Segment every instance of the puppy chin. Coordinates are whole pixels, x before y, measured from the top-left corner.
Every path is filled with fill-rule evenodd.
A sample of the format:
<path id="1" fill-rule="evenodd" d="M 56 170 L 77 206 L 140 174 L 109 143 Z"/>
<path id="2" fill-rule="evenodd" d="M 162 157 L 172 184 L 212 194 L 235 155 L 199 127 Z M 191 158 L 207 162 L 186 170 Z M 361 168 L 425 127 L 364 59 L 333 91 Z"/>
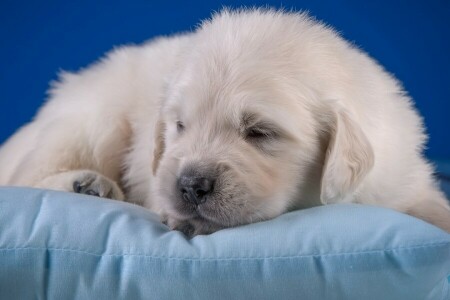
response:
<path id="1" fill-rule="evenodd" d="M 173 230 L 177 230 L 183 232 L 186 236 L 190 238 L 197 235 L 204 235 L 213 233 L 219 230 L 244 224 L 251 223 L 252 220 L 246 220 L 239 218 L 239 212 L 230 211 L 225 213 L 213 205 L 200 205 L 196 207 L 187 205 L 178 202 L 176 206 L 167 210 L 167 219 L 166 224 Z"/>
<path id="2" fill-rule="evenodd" d="M 261 214 L 257 213 L 249 214 L 238 217 L 241 213 L 231 211 L 226 214 L 222 214 L 214 209 L 211 212 L 208 208 L 199 206 L 194 212 L 187 212 L 173 211 L 167 215 L 166 225 L 168 225 L 170 229 L 180 231 L 189 238 L 191 238 L 197 235 L 205 235 L 210 234 L 222 229 L 234 227 L 256 222 L 272 218 L 274 216 L 269 216 L 265 217 Z"/>

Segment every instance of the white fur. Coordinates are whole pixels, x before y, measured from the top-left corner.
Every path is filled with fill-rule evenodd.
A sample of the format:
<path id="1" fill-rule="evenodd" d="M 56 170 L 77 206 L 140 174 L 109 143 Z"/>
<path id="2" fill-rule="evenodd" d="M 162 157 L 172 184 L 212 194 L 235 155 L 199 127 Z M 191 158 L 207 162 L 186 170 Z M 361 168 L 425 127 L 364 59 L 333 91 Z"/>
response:
<path id="1" fill-rule="evenodd" d="M 116 49 L 100 62 L 75 74 L 64 73 L 50 91 L 50 98 L 32 122 L 21 129 L 0 149 L 0 185 L 35 186 L 66 190 L 71 190 L 72 182 L 89 170 L 118 184 L 125 192 L 127 201 L 143 205 L 168 218 L 169 224 L 183 221 L 165 196 L 173 194 L 171 182 L 178 175 L 183 165 L 193 161 L 225 162 L 232 170 L 228 179 L 239 178 L 243 204 L 240 215 L 235 202 L 228 207 L 236 214 L 206 231 L 274 217 L 287 210 L 329 203 L 350 202 L 363 203 L 388 207 L 419 217 L 450 232 L 450 209 L 447 201 L 432 178 L 433 169 L 422 156 L 425 137 L 422 121 L 399 83 L 364 53 L 343 40 L 331 29 L 302 14 L 255 10 L 235 12 L 224 11 L 203 24 L 196 32 L 168 38 L 161 38 L 141 46 L 129 46 Z M 284 134 L 276 141 L 263 142 L 272 155 L 262 153 L 239 136 L 240 117 L 245 109 L 272 120 Z M 178 136 L 175 124 L 181 117 L 187 125 L 185 136 Z M 158 146 L 159 135 L 163 148 Z"/>

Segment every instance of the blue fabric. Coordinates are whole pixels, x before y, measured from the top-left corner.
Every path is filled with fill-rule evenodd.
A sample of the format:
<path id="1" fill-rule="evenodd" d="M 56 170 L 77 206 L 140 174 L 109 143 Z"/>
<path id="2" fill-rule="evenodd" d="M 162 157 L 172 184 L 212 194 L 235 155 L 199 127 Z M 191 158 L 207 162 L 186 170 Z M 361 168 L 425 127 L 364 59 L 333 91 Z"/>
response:
<path id="1" fill-rule="evenodd" d="M 0 299 L 368 299 L 450 299 L 448 276 L 450 272 L 450 235 L 443 231 L 418 219 L 387 209 L 360 205 L 333 205 L 289 213 L 270 221 L 220 231 L 208 236 L 198 236 L 188 241 L 181 233 L 168 230 L 153 213 L 131 204 L 74 194 L 25 188 L 0 188 Z"/>

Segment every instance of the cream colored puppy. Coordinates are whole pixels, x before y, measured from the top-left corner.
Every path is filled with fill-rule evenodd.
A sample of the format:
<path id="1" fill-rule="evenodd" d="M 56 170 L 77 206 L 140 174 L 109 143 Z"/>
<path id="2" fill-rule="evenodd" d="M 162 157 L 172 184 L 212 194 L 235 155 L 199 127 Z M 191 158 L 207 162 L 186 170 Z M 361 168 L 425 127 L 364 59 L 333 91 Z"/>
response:
<path id="1" fill-rule="evenodd" d="M 160 214 L 171 228 L 179 229 L 190 235 L 209 233 L 219 229 L 276 217 L 285 211 L 324 204 L 351 202 L 384 206 L 417 216 L 450 232 L 450 207 L 432 177 L 432 168 L 421 155 L 425 137 L 421 119 L 400 84 L 367 55 L 346 42 L 334 31 L 302 14 L 254 10 L 235 12 L 224 11 L 205 23 L 194 33 L 156 40 L 141 46 L 122 47 L 112 52 L 100 62 L 76 74 L 64 73 L 51 90 L 50 99 L 32 122 L 21 129 L 0 150 L 0 184 L 48 188 L 122 199 L 145 206 Z"/>

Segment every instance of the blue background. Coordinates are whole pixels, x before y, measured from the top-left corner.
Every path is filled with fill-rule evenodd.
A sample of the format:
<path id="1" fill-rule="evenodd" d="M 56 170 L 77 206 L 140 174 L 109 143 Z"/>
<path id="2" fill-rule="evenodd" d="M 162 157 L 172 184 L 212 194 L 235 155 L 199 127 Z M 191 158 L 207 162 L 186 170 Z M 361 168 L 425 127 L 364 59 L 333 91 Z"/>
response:
<path id="1" fill-rule="evenodd" d="M 21 125 L 30 120 L 44 100 L 49 81 L 53 80 L 60 69 L 74 71 L 94 61 L 115 45 L 141 42 L 157 35 L 164 35 L 194 29 L 200 20 L 209 17 L 212 11 L 220 10 L 223 5 L 233 7 L 270 5 L 268 6 L 309 10 L 311 14 L 331 25 L 341 32 L 345 38 L 353 42 L 369 53 L 405 84 L 405 88 L 415 100 L 417 107 L 424 116 L 430 137 L 426 154 L 433 158 L 450 157 L 450 141 L 448 132 L 450 121 L 450 0 L 410 1 L 385 0 L 381 1 L 326 0 L 316 1 L 156 1 L 26 1 L 0 0 L 0 144 Z"/>

